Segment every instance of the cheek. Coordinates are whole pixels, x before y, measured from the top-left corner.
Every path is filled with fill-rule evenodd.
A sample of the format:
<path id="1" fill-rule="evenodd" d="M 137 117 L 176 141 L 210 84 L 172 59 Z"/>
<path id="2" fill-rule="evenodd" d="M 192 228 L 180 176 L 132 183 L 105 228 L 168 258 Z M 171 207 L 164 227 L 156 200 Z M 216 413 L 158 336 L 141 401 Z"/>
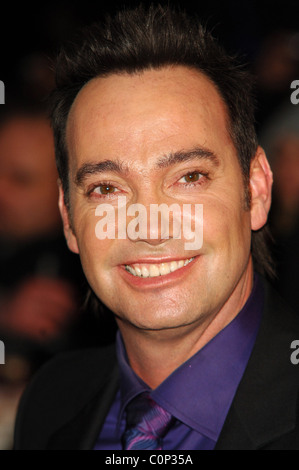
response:
<path id="1" fill-rule="evenodd" d="M 220 256 L 226 252 L 241 253 L 241 252 L 250 250 L 251 226 L 250 211 L 245 211 L 242 205 L 242 200 L 239 204 L 233 203 L 233 198 L 231 198 L 225 202 L 224 200 L 204 205 L 204 214 L 203 235 L 204 245 L 207 249 L 212 248 L 219 251 Z"/>
<path id="2" fill-rule="evenodd" d="M 99 240 L 97 240 L 95 230 L 97 219 L 95 215 L 95 208 L 91 207 L 86 207 L 86 205 L 81 203 L 74 203 L 71 200 L 71 223 L 74 229 L 74 233 L 76 234 L 77 241 L 80 253 L 84 253 L 94 249 L 95 246 Z"/>
<path id="3" fill-rule="evenodd" d="M 89 266 L 93 264 L 93 260 L 101 254 L 101 250 L 98 249 L 99 241 L 96 237 L 95 232 L 95 218 L 93 214 L 84 212 L 80 213 L 80 208 L 74 212 L 74 216 L 72 218 L 72 222 L 79 250 L 80 258 L 84 269 Z M 76 214 L 80 214 L 80 217 L 76 217 Z"/>
<path id="4" fill-rule="evenodd" d="M 96 228 L 97 219 L 93 213 L 89 213 L 79 219 L 75 225 L 75 230 L 82 267 L 88 281 L 93 289 L 97 291 L 100 284 L 105 283 L 105 286 L 109 281 L 109 260 L 114 241 L 109 239 L 99 240 L 96 235 L 95 226 Z"/>

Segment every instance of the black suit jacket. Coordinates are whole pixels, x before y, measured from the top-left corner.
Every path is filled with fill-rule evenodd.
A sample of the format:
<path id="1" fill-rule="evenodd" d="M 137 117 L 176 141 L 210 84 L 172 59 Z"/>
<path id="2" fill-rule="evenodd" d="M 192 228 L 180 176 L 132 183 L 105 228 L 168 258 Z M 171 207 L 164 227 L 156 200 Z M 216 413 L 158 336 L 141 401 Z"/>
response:
<path id="1" fill-rule="evenodd" d="M 262 321 L 257 339 L 246 369 L 235 396 L 215 449 L 243 450 L 264 449 L 299 450 L 299 424 L 298 409 L 299 387 L 299 365 L 292 364 L 290 357 L 293 351 L 290 347 L 293 340 L 299 339 L 299 316 L 291 312 L 271 288 L 267 285 L 265 303 Z M 92 449 L 113 399 L 118 388 L 119 380 L 115 349 L 113 345 L 102 349 L 92 349 L 68 353 L 57 357 L 42 368 L 28 387 L 21 400 L 16 422 L 15 435 L 15 449 Z"/>

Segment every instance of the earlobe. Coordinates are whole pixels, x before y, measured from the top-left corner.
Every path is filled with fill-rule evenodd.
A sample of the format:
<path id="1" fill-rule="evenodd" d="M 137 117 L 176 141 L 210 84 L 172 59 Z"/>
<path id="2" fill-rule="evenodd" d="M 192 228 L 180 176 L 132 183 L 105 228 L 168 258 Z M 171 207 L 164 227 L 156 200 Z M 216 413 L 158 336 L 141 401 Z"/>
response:
<path id="1" fill-rule="evenodd" d="M 64 193 L 60 179 L 58 182 L 59 190 L 59 199 L 58 204 L 63 224 L 63 227 L 64 233 L 68 247 L 71 251 L 77 254 L 79 253 L 79 251 L 75 234 L 71 225 L 70 220 L 69 210 L 67 208 L 65 204 L 64 197 Z"/>
<path id="2" fill-rule="evenodd" d="M 258 230 L 266 224 L 271 204 L 271 196 L 273 180 L 273 175 L 271 169 L 264 151 L 261 147 L 258 147 L 256 154 L 251 163 L 250 179 L 251 199 L 251 226 L 252 230 Z"/>

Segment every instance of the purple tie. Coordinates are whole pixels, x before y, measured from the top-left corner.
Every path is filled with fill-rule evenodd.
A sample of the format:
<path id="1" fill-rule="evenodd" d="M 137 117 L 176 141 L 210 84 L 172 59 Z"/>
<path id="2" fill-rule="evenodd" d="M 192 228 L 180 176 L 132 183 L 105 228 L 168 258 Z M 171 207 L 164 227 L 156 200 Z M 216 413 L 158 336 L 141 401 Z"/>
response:
<path id="1" fill-rule="evenodd" d="M 142 393 L 142 394 L 134 398 L 129 404 L 126 409 L 127 415 L 127 424 L 126 429 L 123 435 L 123 450 L 139 450 L 143 449 L 162 450 L 162 439 L 169 428 L 173 416 L 162 408 L 149 397 L 148 393 Z"/>

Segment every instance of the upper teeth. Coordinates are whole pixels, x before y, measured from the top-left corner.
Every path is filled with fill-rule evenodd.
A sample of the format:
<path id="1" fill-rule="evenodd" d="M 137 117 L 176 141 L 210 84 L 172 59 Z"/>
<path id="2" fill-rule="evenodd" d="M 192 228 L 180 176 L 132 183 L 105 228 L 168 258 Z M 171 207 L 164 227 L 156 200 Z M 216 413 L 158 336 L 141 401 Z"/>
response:
<path id="1" fill-rule="evenodd" d="M 153 277 L 162 276 L 181 268 L 191 262 L 194 258 L 176 261 L 172 261 L 168 263 L 154 264 L 143 264 L 125 265 L 126 270 L 135 276 L 142 277 Z"/>

